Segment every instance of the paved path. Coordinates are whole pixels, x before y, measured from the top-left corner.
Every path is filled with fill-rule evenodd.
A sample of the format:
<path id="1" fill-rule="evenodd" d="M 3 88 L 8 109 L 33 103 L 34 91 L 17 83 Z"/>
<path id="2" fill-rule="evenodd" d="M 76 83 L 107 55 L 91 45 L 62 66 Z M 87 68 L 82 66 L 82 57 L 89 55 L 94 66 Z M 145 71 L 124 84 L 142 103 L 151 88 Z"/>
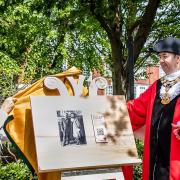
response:
<path id="1" fill-rule="evenodd" d="M 78 171 L 64 172 L 62 175 L 62 180 L 124 180 L 124 179 L 122 171 L 121 171 L 117 168 L 113 168 L 109 169 L 105 169 L 89 170 Z"/>

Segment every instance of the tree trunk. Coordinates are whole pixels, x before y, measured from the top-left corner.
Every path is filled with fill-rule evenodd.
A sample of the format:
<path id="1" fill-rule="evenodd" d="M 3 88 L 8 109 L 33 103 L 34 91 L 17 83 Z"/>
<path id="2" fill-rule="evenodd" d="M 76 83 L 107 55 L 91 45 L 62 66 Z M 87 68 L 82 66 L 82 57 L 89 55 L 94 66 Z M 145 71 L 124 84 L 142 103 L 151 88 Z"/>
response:
<path id="1" fill-rule="evenodd" d="M 128 57 L 127 72 L 127 91 L 126 89 L 127 95 L 127 100 L 135 99 L 134 98 L 134 60 L 133 45 L 133 39 L 131 35 L 130 37 L 129 35 L 127 44 L 128 50 Z"/>
<path id="2" fill-rule="evenodd" d="M 123 62 L 122 49 L 122 42 L 115 37 L 111 37 L 110 40 L 112 52 L 113 68 L 112 76 L 113 82 L 113 94 L 116 95 L 124 95 L 126 91 L 125 81 L 126 81 L 125 73 L 122 62 Z"/>

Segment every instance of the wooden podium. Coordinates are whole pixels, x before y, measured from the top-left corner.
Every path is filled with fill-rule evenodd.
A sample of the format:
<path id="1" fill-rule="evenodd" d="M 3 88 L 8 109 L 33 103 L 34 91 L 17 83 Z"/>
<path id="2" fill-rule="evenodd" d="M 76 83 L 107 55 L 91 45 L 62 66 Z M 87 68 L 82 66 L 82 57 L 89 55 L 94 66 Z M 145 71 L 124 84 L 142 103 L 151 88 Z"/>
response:
<path id="1" fill-rule="evenodd" d="M 75 96 L 31 96 L 31 104 L 36 148 L 39 172 L 44 172 L 78 170 L 106 168 L 118 167 L 125 165 L 140 163 L 141 161 L 138 157 L 134 138 L 129 118 L 124 96 L 89 96 L 85 97 Z"/>

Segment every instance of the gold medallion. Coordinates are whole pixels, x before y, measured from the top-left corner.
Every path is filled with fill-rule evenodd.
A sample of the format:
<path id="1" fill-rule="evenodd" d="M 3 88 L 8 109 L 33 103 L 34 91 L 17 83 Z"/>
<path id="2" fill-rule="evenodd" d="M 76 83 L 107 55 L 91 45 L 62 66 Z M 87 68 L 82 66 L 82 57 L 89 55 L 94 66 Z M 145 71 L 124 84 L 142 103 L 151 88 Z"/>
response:
<path id="1" fill-rule="evenodd" d="M 166 79 L 165 79 L 163 76 L 160 80 L 162 84 L 163 87 L 164 85 L 165 91 L 164 95 L 163 93 L 161 99 L 161 103 L 165 105 L 169 103 L 170 103 L 171 99 L 170 94 L 168 92 L 172 86 L 173 87 L 176 83 L 180 82 L 180 77 L 178 77 L 175 79 L 170 81 Z"/>
<path id="2" fill-rule="evenodd" d="M 168 92 L 167 92 L 163 94 L 161 101 L 161 103 L 165 105 L 170 103 L 170 96 Z"/>

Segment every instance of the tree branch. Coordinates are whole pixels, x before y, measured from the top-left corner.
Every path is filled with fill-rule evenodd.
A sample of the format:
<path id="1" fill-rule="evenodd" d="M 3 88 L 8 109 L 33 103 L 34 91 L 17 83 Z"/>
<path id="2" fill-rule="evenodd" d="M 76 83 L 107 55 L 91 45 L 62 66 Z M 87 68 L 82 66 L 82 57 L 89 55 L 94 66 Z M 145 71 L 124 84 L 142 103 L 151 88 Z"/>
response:
<path id="1" fill-rule="evenodd" d="M 111 34 L 111 29 L 110 24 L 109 24 L 107 19 L 100 14 L 99 12 L 97 13 L 96 14 L 95 10 L 97 7 L 96 1 L 95 0 L 91 0 L 89 4 L 90 11 L 92 14 L 93 15 L 94 15 L 97 20 L 98 20 L 101 25 L 105 30 L 108 34 L 108 35 Z"/>
<path id="2" fill-rule="evenodd" d="M 134 61 L 135 63 L 145 43 L 151 29 L 152 25 L 154 21 L 158 6 L 159 6 L 160 2 L 160 0 L 149 0 L 149 2 L 146 8 L 145 12 L 143 16 L 140 24 L 139 27 L 138 31 L 135 37 L 134 44 Z"/>
<path id="3" fill-rule="evenodd" d="M 138 27 L 141 22 L 141 20 L 139 19 L 137 19 L 128 31 L 128 35 L 131 35 L 134 30 Z"/>

